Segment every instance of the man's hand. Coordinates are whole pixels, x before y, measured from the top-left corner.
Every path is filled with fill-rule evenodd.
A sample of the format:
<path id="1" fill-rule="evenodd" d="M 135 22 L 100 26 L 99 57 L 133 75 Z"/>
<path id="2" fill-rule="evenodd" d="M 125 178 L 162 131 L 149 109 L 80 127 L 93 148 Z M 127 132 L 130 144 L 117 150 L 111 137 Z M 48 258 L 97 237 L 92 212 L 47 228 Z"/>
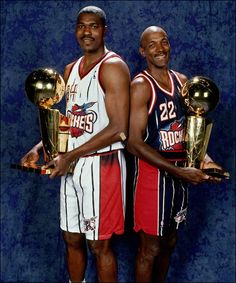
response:
<path id="1" fill-rule="evenodd" d="M 201 164 L 201 168 L 204 172 L 204 169 L 217 169 L 220 171 L 215 173 L 215 176 L 210 176 L 210 177 L 209 181 L 213 183 L 218 183 L 222 181 L 222 179 L 228 179 L 230 175 L 229 174 L 229 173 L 224 170 L 221 166 L 213 161 L 207 161 L 209 162 L 203 161 Z M 207 170 L 205 171 L 206 175 L 208 173 Z"/>
<path id="2" fill-rule="evenodd" d="M 216 168 L 222 170 L 224 169 L 218 164 L 213 161 L 209 161 L 207 162 L 203 161 L 201 164 L 201 169 Z"/>
<path id="3" fill-rule="evenodd" d="M 36 163 L 39 159 L 39 154 L 36 148 L 35 147 L 33 148 L 20 160 L 20 164 L 23 166 L 36 168 L 37 167 Z"/>
<path id="4" fill-rule="evenodd" d="M 39 159 L 39 153 L 40 151 L 43 147 L 42 141 L 41 141 L 33 147 L 20 161 L 20 164 L 23 166 L 36 168 L 37 167 L 36 163 Z"/>
<path id="5" fill-rule="evenodd" d="M 179 167 L 178 172 L 179 170 L 179 175 L 178 173 L 177 177 L 183 180 L 188 183 L 189 183 L 193 185 L 197 185 L 204 182 L 209 181 L 210 176 L 209 176 L 202 171 L 202 170 L 194 168 L 195 167 Z"/>
<path id="6" fill-rule="evenodd" d="M 218 183 L 222 181 L 222 179 L 217 177 L 211 176 L 206 173 L 200 169 L 199 169 L 192 167 L 180 167 L 179 173 L 179 174 L 176 176 L 187 182 L 193 185 L 197 185 L 202 183 L 205 182 L 214 183 Z M 213 167 L 209 167 L 207 168 L 211 168 Z M 221 167 L 216 167 L 219 168 Z"/>
<path id="7" fill-rule="evenodd" d="M 69 158 L 68 152 L 64 154 L 60 154 L 51 161 L 46 164 L 44 168 L 53 168 L 52 171 L 52 172 L 49 177 L 51 179 L 52 179 L 58 176 L 62 176 L 66 174 L 68 172 L 71 162 Z"/>

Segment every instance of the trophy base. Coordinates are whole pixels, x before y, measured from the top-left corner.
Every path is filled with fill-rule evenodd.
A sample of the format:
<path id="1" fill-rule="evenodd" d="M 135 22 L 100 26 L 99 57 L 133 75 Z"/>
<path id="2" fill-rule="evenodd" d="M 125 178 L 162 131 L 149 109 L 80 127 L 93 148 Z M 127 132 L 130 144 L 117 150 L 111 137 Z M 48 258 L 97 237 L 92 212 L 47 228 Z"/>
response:
<path id="1" fill-rule="evenodd" d="M 11 168 L 16 169 L 23 171 L 34 173 L 42 175 L 50 175 L 52 172 L 54 168 L 53 167 L 49 168 L 44 168 L 44 165 L 35 165 L 34 167 L 19 165 L 21 164 L 11 164 Z M 72 174 L 74 170 L 74 166 L 71 165 L 69 168 L 67 173 L 68 173 Z"/>
<path id="2" fill-rule="evenodd" d="M 229 179 L 230 177 L 230 173 L 221 169 L 215 168 L 209 168 L 205 169 L 202 169 L 203 172 L 210 176 L 224 179 Z"/>
<path id="3" fill-rule="evenodd" d="M 11 164 L 11 168 L 16 169 L 23 171 L 34 173 L 42 175 L 50 175 L 52 172 L 53 168 L 44 168 L 44 166 L 36 165 L 35 167 L 31 167 L 25 166 L 18 164 Z"/>

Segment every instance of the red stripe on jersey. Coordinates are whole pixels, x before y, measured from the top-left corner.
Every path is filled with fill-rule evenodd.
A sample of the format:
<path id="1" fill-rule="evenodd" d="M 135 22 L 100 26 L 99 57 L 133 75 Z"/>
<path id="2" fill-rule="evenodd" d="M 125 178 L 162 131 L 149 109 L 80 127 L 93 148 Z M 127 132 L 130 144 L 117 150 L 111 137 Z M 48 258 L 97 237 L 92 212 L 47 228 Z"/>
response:
<path id="1" fill-rule="evenodd" d="M 106 239 L 110 238 L 113 233 L 119 234 L 123 233 L 124 227 L 124 219 L 122 201 L 121 175 L 118 157 L 117 153 L 111 155 L 101 156 L 100 163 L 100 209 L 99 234 L 99 240 Z"/>
<path id="2" fill-rule="evenodd" d="M 158 229 L 159 225 L 159 211 L 158 209 L 159 197 L 158 193 L 159 183 L 158 169 L 150 165 L 142 160 L 139 160 L 138 167 L 138 174 L 136 186 L 135 199 L 135 209 L 134 207 L 135 217 L 134 216 L 135 223 L 134 230 L 136 231 L 143 230 L 146 234 L 158 235 L 159 233 Z"/>

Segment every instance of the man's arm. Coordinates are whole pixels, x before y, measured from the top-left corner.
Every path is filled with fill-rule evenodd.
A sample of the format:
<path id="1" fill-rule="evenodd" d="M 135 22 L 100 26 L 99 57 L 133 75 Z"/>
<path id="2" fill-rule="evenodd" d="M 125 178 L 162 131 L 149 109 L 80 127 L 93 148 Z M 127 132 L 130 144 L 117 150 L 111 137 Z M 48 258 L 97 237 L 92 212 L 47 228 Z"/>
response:
<path id="1" fill-rule="evenodd" d="M 129 94 L 130 76 L 128 67 L 120 58 L 112 58 L 103 63 L 102 68 L 102 73 L 101 82 L 105 91 L 105 103 L 109 121 L 108 125 L 100 132 L 93 137 L 87 142 L 79 147 L 71 151 L 59 156 L 54 159 L 56 162 L 56 167 L 50 177 L 53 178 L 56 176 L 64 175 L 68 168 L 71 162 L 80 157 L 88 154 L 110 145 L 115 142 L 124 140 L 124 137 L 127 137 L 128 133 L 129 98 Z"/>
<path id="2" fill-rule="evenodd" d="M 140 158 L 144 160 L 153 166 L 166 171 L 178 178 L 185 180 L 185 181 L 193 184 L 197 184 L 207 180 L 209 177 L 200 170 L 193 168 L 186 168 L 174 166 L 174 165 L 164 158 L 154 149 L 148 145 L 143 141 L 143 138 L 147 124 L 148 116 L 148 104 L 151 94 L 151 90 L 149 84 L 142 78 L 136 78 L 131 84 L 131 90 L 130 95 L 131 99 L 130 112 L 130 123 L 129 130 L 128 149 L 131 153 Z"/>

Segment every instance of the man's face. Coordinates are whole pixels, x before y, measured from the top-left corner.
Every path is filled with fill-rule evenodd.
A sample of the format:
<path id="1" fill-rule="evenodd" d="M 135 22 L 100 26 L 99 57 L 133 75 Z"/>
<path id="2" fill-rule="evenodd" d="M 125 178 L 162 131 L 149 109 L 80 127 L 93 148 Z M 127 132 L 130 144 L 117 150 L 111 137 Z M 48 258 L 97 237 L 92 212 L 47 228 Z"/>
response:
<path id="1" fill-rule="evenodd" d="M 141 44 L 142 44 L 142 47 L 140 47 L 140 52 L 143 57 L 145 57 L 148 63 L 153 65 L 156 67 L 160 68 L 165 67 L 168 65 L 170 54 L 170 45 L 168 39 L 168 38 L 165 32 L 161 30 L 156 31 L 152 31 L 150 30 L 144 34 Z"/>
<path id="2" fill-rule="evenodd" d="M 77 23 L 76 30 L 76 37 L 79 44 L 85 53 L 93 53 L 95 52 L 104 46 L 104 37 L 106 28 L 103 24 L 100 18 L 100 17 L 95 14 L 89 13 L 85 13 L 80 15 Z"/>

